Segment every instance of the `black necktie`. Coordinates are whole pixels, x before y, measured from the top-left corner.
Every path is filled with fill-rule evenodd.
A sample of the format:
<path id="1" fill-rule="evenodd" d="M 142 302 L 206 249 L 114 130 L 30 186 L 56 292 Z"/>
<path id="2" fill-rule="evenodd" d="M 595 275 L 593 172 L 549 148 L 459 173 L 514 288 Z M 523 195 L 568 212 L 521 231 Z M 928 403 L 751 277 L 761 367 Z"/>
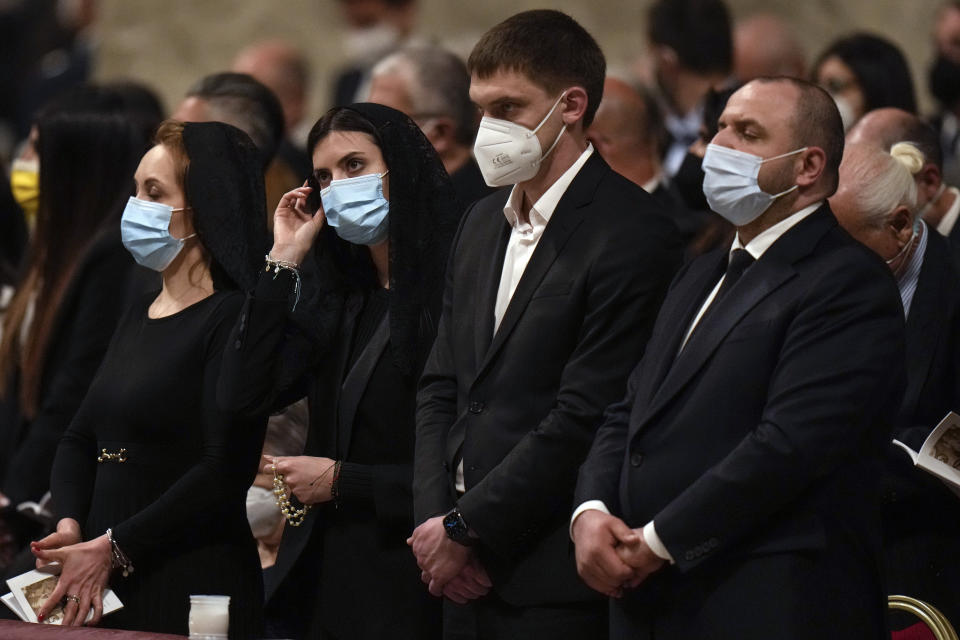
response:
<path id="1" fill-rule="evenodd" d="M 751 254 L 744 249 L 738 248 L 733 251 L 730 257 L 723 281 L 714 298 L 710 305 L 712 307 L 729 291 L 740 278 L 748 267 L 756 261 Z"/>
<path id="2" fill-rule="evenodd" d="M 721 285 L 713 299 L 705 310 L 681 349 L 681 352 L 694 336 L 705 324 L 723 296 L 729 291 L 740 278 L 748 267 L 756 261 L 745 249 L 735 249 L 730 256 L 727 268 Z"/>

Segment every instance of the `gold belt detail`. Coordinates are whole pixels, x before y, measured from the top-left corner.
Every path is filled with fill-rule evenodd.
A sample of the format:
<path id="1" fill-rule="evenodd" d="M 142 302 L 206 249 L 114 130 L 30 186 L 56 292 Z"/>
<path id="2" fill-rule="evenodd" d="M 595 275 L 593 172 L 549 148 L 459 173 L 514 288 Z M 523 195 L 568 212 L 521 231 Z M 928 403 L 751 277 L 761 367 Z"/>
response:
<path id="1" fill-rule="evenodd" d="M 125 448 L 121 448 L 118 453 L 109 453 L 106 448 L 103 448 L 97 459 L 97 463 L 112 462 L 123 463 L 127 461 L 127 451 Z"/>

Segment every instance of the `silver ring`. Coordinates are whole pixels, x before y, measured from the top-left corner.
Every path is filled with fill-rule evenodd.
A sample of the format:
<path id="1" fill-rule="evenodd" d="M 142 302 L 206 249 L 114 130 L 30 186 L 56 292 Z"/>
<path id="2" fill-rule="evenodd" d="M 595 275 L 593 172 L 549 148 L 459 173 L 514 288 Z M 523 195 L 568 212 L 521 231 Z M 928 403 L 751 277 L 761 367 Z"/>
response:
<path id="1" fill-rule="evenodd" d="M 68 601 L 72 601 L 78 604 L 79 606 L 80 602 L 80 598 L 78 596 L 69 594 L 65 596 L 65 600 Z"/>

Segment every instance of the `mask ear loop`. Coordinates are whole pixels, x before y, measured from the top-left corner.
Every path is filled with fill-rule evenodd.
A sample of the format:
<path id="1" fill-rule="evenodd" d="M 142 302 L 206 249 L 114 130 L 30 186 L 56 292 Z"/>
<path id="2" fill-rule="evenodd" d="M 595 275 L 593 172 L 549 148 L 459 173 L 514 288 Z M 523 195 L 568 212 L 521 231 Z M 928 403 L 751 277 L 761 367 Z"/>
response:
<path id="1" fill-rule="evenodd" d="M 533 130 L 532 135 L 535 135 L 537 132 L 549 118 L 566 95 L 567 91 L 565 89 L 561 94 L 550 110 L 538 126 Z M 541 160 L 549 156 L 558 143 L 567 128 L 566 122 L 564 123 L 560 131 L 554 141 L 545 153 L 541 156 Z"/>
<path id="2" fill-rule="evenodd" d="M 198 235 L 195 231 L 194 233 L 187 236 L 183 238 L 173 238 L 181 242 L 183 242 L 189 239 L 196 237 Z M 183 207 L 181 208 L 171 209 L 171 213 L 181 212 L 188 210 L 192 210 L 192 207 Z"/>
<path id="3" fill-rule="evenodd" d="M 806 151 L 809 147 L 804 147 L 799 149 L 769 158 L 763 159 L 760 164 L 766 163 L 766 162 L 782 158 Z M 791 187 L 772 196 L 774 200 L 797 189 L 798 185 L 796 184 Z"/>

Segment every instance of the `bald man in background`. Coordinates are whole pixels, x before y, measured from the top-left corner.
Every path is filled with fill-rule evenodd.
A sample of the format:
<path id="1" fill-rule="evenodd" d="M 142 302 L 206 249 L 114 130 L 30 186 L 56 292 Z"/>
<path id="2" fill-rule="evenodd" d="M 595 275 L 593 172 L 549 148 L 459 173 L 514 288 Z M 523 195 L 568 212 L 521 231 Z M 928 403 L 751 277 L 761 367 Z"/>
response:
<path id="1" fill-rule="evenodd" d="M 806 77 L 806 64 L 804 51 L 789 25 L 772 14 L 758 13 L 736 22 L 734 29 L 734 74 L 740 82 L 744 83 L 761 76 L 786 76 L 800 78 Z"/>
<path id="2" fill-rule="evenodd" d="M 233 71 L 250 75 L 271 90 L 279 101 L 283 111 L 285 134 L 277 150 L 277 160 L 288 167 L 292 175 L 299 179 L 295 186 L 312 171 L 311 161 L 304 147 L 306 137 L 305 124 L 309 126 L 310 122 L 303 122 L 307 114 L 310 77 L 310 69 L 305 57 L 299 49 L 283 41 L 273 40 L 253 44 L 239 52 L 235 58 L 232 67 Z"/>
<path id="3" fill-rule="evenodd" d="M 846 141 L 851 144 L 870 143 L 888 151 L 894 143 L 901 141 L 910 142 L 918 147 L 924 156 L 924 166 L 914 177 L 917 187 L 917 208 L 924 222 L 949 240 L 955 264 L 960 268 L 960 226 L 956 223 L 960 214 L 960 190 L 946 183 L 943 178 L 943 156 L 937 132 L 929 125 L 913 114 L 896 108 L 881 108 L 865 114 L 847 134 Z"/>
<path id="4" fill-rule="evenodd" d="M 593 122 L 587 130 L 587 137 L 601 155 L 613 169 L 654 196 L 678 228 L 685 247 L 694 239 L 706 224 L 708 212 L 690 210 L 662 168 L 661 159 L 669 137 L 663 122 L 663 114 L 654 97 L 647 92 L 639 91 L 620 79 L 606 78 L 603 97 Z"/>

